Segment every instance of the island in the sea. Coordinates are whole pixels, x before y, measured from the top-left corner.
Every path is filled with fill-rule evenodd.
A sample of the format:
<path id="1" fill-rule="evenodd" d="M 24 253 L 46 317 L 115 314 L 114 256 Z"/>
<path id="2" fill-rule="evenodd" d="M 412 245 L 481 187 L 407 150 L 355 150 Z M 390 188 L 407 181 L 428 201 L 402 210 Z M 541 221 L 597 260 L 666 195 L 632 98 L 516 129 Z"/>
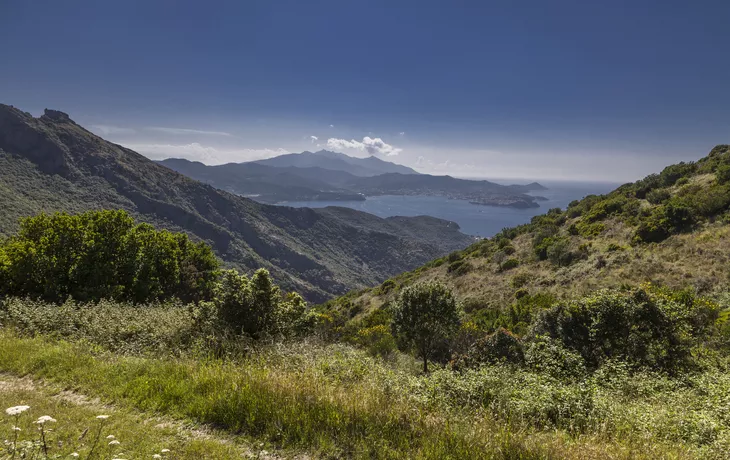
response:
<path id="1" fill-rule="evenodd" d="M 305 152 L 297 154 L 287 154 L 257 162 L 235 163 L 212 166 L 183 159 L 167 159 L 160 162 L 164 166 L 220 189 L 267 203 L 279 203 L 293 201 L 363 201 L 369 196 L 395 195 L 400 196 L 437 196 L 466 201 L 476 205 L 509 207 L 522 209 L 538 207 L 542 198 L 528 193 L 547 189 L 536 182 L 524 185 L 502 185 L 490 181 L 461 179 L 448 176 L 439 176 L 420 173 L 408 167 L 385 161 L 376 157 L 359 158 L 325 150 L 317 152 Z"/>

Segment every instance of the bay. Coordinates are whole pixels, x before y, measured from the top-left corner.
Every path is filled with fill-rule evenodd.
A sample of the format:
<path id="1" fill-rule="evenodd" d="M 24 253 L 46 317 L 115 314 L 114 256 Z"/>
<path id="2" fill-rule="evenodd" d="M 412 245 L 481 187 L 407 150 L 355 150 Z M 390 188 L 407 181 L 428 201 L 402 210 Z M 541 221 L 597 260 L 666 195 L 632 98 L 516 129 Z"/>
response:
<path id="1" fill-rule="evenodd" d="M 490 237 L 504 228 L 528 223 L 533 216 L 542 214 L 553 208 L 565 209 L 571 201 L 593 194 L 603 194 L 609 192 L 622 184 L 603 182 L 551 181 L 540 181 L 537 181 L 549 189 L 532 193 L 548 199 L 544 201 L 539 201 L 540 207 L 524 209 L 476 205 L 464 200 L 455 200 L 442 197 L 424 196 L 399 196 L 389 195 L 368 197 L 365 201 L 303 201 L 278 203 L 286 206 L 320 208 L 330 206 L 346 207 L 370 213 L 380 217 L 428 215 L 456 222 L 463 233 L 481 237 Z"/>

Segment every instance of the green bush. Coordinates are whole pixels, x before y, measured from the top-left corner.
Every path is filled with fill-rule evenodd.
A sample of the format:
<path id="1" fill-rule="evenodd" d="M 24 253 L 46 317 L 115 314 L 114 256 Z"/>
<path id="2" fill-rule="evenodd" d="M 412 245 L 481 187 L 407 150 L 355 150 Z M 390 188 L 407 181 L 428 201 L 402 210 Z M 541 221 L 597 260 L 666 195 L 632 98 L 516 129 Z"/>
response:
<path id="1" fill-rule="evenodd" d="M 527 284 L 531 280 L 531 276 L 528 272 L 523 272 L 517 274 L 513 276 L 510 283 L 512 287 L 516 288 L 520 288 Z"/>
<path id="2" fill-rule="evenodd" d="M 462 276 L 468 273 L 471 269 L 471 264 L 464 260 L 458 260 L 448 265 L 447 272 L 455 276 Z"/>
<path id="3" fill-rule="evenodd" d="M 640 242 L 658 242 L 662 241 L 674 233 L 690 230 L 695 222 L 695 220 L 690 209 L 683 206 L 679 206 L 668 203 L 668 204 L 657 208 L 648 218 L 643 219 L 635 232 L 634 240 Z"/>
<path id="4" fill-rule="evenodd" d="M 730 165 L 724 164 L 717 168 L 716 173 L 716 177 L 719 184 L 725 184 L 730 182 Z"/>
<path id="5" fill-rule="evenodd" d="M 561 341 L 553 339 L 548 336 L 539 336 L 528 342 L 525 348 L 524 354 L 527 367 L 539 372 L 545 373 L 557 379 L 574 379 L 579 378 L 585 375 L 586 371 L 585 363 L 581 355 L 565 347 Z"/>
<path id="6" fill-rule="evenodd" d="M 611 242 L 607 247 L 606 251 L 609 252 L 615 252 L 624 250 L 624 249 L 621 245 Z"/>
<path id="7" fill-rule="evenodd" d="M 177 298 L 186 302 L 212 299 L 219 268 L 219 264 L 210 247 L 204 243 L 194 243 L 184 234 L 157 230 L 146 224 L 135 225 L 133 220 L 125 211 L 90 211 L 79 215 L 60 213 L 52 215 L 42 214 L 22 220 L 18 234 L 4 241 L 0 253 L 0 268 L 4 282 L 0 287 L 0 292 L 8 296 L 30 297 L 55 302 L 62 302 L 71 297 L 83 301 L 96 301 L 110 299 L 140 303 Z"/>
<path id="8" fill-rule="evenodd" d="M 519 260 L 515 258 L 511 258 L 504 260 L 500 265 L 500 270 L 502 271 L 506 271 L 510 270 L 519 266 Z"/>
<path id="9" fill-rule="evenodd" d="M 668 166 L 659 175 L 659 182 L 664 186 L 673 186 L 681 177 L 687 177 L 695 173 L 697 166 L 694 162 L 689 163 L 681 162 L 680 163 Z"/>
<path id="10" fill-rule="evenodd" d="M 646 195 L 646 199 L 651 203 L 657 205 L 655 204 L 660 204 L 668 200 L 671 196 L 670 192 L 666 189 L 657 189 L 653 190 Z"/>
<path id="11" fill-rule="evenodd" d="M 482 338 L 473 343 L 466 353 L 455 357 L 451 362 L 452 368 L 459 370 L 476 367 L 485 364 L 493 364 L 502 362 L 516 364 L 522 364 L 524 360 L 523 346 L 520 339 L 506 329 L 500 328 L 497 331 Z"/>
<path id="12" fill-rule="evenodd" d="M 532 336 L 546 336 L 559 341 L 567 348 L 581 355 L 589 367 L 596 368 L 607 360 L 618 359 L 638 366 L 661 370 L 671 370 L 685 366 L 690 360 L 692 346 L 713 327 L 719 311 L 717 306 L 703 299 L 699 299 L 688 293 L 669 294 L 665 291 L 643 287 L 632 292 L 605 290 L 576 301 L 561 303 L 539 314 L 531 331 Z"/>
<path id="13" fill-rule="evenodd" d="M 585 238 L 594 238 L 596 237 L 605 231 L 605 224 L 601 222 L 587 223 L 582 221 L 577 224 L 577 233 Z"/>

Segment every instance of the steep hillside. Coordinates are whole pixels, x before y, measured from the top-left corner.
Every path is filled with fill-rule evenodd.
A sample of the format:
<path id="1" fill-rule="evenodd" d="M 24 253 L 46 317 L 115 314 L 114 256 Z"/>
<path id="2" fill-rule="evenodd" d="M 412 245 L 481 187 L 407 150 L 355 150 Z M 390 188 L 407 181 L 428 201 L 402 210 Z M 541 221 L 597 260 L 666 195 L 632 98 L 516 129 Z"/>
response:
<path id="1" fill-rule="evenodd" d="M 301 209 L 264 205 L 205 185 L 157 164 L 130 150 L 99 138 L 75 123 L 64 113 L 48 109 L 39 119 L 7 105 L 0 105 L 0 235 L 15 232 L 20 217 L 44 211 L 64 211 L 75 212 L 93 209 L 125 209 L 140 220 L 165 228 L 184 231 L 210 243 L 223 260 L 246 271 L 266 266 L 285 289 L 298 291 L 311 300 L 321 301 L 347 290 L 374 284 L 387 277 L 419 265 L 441 254 L 466 246 L 472 239 L 458 231 L 458 224 L 434 220 L 428 231 L 421 231 L 423 219 L 383 219 L 345 209 L 333 208 L 323 210 Z"/>
<path id="2" fill-rule="evenodd" d="M 586 197 L 571 203 L 567 210 L 553 209 L 543 215 L 533 218 L 530 224 L 504 230 L 493 238 L 479 241 L 466 249 L 432 261 L 417 270 L 399 275 L 377 288 L 351 293 L 329 305 L 343 307 L 351 316 L 376 309 L 394 298 L 402 287 L 420 281 L 438 279 L 453 287 L 472 318 L 487 329 L 503 326 L 519 331 L 530 319 L 535 309 L 550 304 L 555 298 L 573 298 L 590 293 L 597 289 L 650 282 L 678 288 L 691 288 L 705 295 L 727 291 L 730 280 L 730 145 L 718 145 L 706 157 L 696 162 L 674 165 L 635 183 L 625 184 L 607 195 Z"/>
<path id="3" fill-rule="evenodd" d="M 296 154 L 287 154 L 264 160 L 257 161 L 257 163 L 277 167 L 297 167 L 302 168 L 317 167 L 330 170 L 343 171 L 353 175 L 365 177 L 389 173 L 412 174 L 419 174 L 418 172 L 408 167 L 385 161 L 373 156 L 366 158 L 356 158 L 340 153 L 322 150 L 317 152 L 304 152 Z"/>

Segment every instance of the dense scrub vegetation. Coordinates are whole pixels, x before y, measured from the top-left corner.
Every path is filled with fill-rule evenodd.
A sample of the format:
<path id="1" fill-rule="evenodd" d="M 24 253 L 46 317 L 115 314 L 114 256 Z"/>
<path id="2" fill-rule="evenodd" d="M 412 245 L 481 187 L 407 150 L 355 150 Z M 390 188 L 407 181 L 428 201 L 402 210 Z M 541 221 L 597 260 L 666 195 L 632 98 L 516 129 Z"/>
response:
<path id="1" fill-rule="evenodd" d="M 23 219 L 18 233 L 0 243 L 0 294 L 43 299 L 52 302 L 63 301 L 70 297 L 82 301 L 112 299 L 139 303 L 177 298 L 187 302 L 212 299 L 215 281 L 219 274 L 219 264 L 210 247 L 204 243 L 194 243 L 184 234 L 155 229 L 147 224 L 137 224 L 125 211 L 91 211 L 75 215 L 60 213 L 52 215 L 43 214 Z"/>
<path id="2" fill-rule="evenodd" d="M 483 333 L 491 333 L 502 327 L 522 337 L 539 312 L 545 310 L 558 300 L 567 301 L 590 295 L 602 288 L 639 287 L 642 283 L 653 282 L 681 290 L 689 288 L 698 293 L 715 297 L 728 290 L 730 283 L 730 257 L 726 249 L 730 243 L 730 187 L 727 177 L 730 168 L 730 145 L 718 145 L 706 157 L 697 161 L 670 166 L 637 182 L 623 185 L 607 195 L 586 197 L 571 203 L 566 210 L 556 208 L 534 218 L 527 224 L 503 230 L 492 238 L 482 240 L 463 250 L 433 261 L 416 270 L 392 278 L 378 288 L 354 292 L 326 304 L 323 308 L 337 323 L 360 322 L 375 311 L 388 309 L 405 287 L 424 281 L 439 281 L 448 285 L 462 303 L 468 319 Z"/>
<path id="3" fill-rule="evenodd" d="M 13 319 L 22 323 L 23 330 L 62 334 L 69 328 L 81 328 L 112 301 L 127 302 L 126 311 L 140 311 L 140 318 L 151 319 L 147 308 L 134 306 L 153 302 L 171 305 L 168 309 L 172 313 L 187 304 L 196 321 L 184 327 L 212 332 L 223 330 L 255 337 L 268 334 L 296 334 L 305 330 L 311 322 L 306 303 L 297 293 L 283 294 L 273 282 L 267 270 L 259 268 L 250 279 L 234 270 L 222 270 L 210 247 L 202 242 L 195 243 L 184 234 L 155 229 L 147 224 L 137 224 L 125 211 L 91 211 L 76 215 L 59 213 L 52 215 L 42 214 L 22 220 L 19 233 L 0 242 L 0 295 L 11 298 L 5 306 L 6 311 L 13 312 L 16 304 L 12 298 L 29 298 L 28 305 L 43 305 L 42 301 L 60 305 L 57 309 L 46 310 L 46 314 L 66 319 L 64 326 L 42 318 L 26 317 L 21 314 Z M 137 334 L 156 326 L 166 330 L 169 326 L 135 321 Z M 191 340 L 196 335 L 182 329 L 176 332 L 177 340 Z M 114 309 L 106 308 L 106 314 L 115 314 Z M 185 320 L 173 313 L 171 318 Z"/>

